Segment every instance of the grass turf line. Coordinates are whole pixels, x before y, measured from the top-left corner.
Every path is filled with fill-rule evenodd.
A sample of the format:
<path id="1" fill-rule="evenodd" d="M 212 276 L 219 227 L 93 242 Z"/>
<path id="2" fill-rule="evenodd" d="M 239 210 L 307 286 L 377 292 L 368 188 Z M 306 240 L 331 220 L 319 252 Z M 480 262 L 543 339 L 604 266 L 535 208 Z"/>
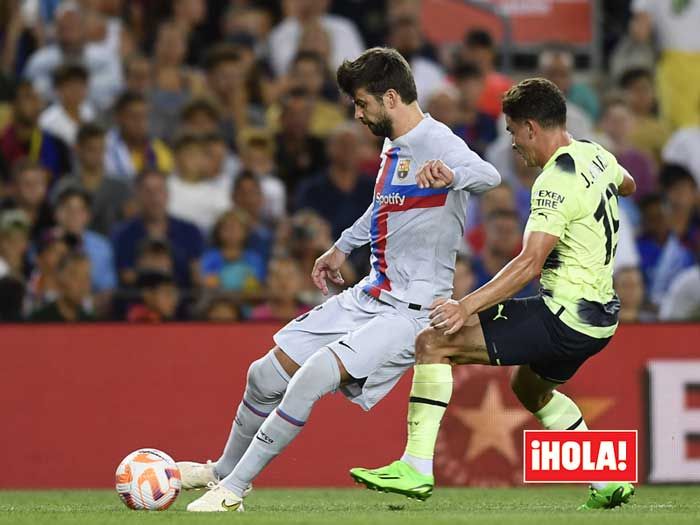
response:
<path id="1" fill-rule="evenodd" d="M 194 524 L 223 523 L 260 524 L 413 525 L 468 523 L 472 525 L 496 524 L 500 525 L 565 523 L 569 525 L 585 524 L 652 524 L 667 525 L 700 523 L 700 486 L 639 487 L 632 503 L 616 510 L 583 513 L 574 510 L 585 499 L 586 491 L 583 486 L 555 486 L 547 487 L 476 489 L 438 489 L 428 501 L 421 503 L 395 495 L 381 494 L 360 489 L 308 489 L 288 490 L 256 489 L 246 501 L 247 513 L 192 514 L 184 511 L 187 503 L 202 493 L 186 491 L 171 508 L 164 512 L 135 512 L 125 508 L 114 491 L 0 491 L 0 523 L 24 524 L 100 524 L 181 523 Z"/>

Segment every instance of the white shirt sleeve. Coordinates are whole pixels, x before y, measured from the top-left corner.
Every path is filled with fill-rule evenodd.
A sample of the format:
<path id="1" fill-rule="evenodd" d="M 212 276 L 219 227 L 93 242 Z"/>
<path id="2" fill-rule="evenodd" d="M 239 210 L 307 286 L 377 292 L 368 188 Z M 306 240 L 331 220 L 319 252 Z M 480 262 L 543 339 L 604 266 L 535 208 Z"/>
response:
<path id="1" fill-rule="evenodd" d="M 474 152 L 458 137 L 452 136 L 447 142 L 447 151 L 440 157 L 443 161 L 454 173 L 454 178 L 451 188 L 457 190 L 465 190 L 471 193 L 481 193 L 492 189 L 501 183 L 500 175 L 494 166 L 482 159 Z"/>
<path id="2" fill-rule="evenodd" d="M 344 253 L 349 254 L 355 249 L 368 243 L 370 239 L 370 223 L 374 202 L 372 202 L 360 218 L 351 226 L 345 230 L 335 244 L 335 247 Z"/>
<path id="3" fill-rule="evenodd" d="M 661 303 L 659 315 L 659 319 L 663 321 L 680 321 L 697 320 L 700 316 L 700 269 L 697 265 L 682 272 L 672 283 L 668 292 L 664 297 Z"/>

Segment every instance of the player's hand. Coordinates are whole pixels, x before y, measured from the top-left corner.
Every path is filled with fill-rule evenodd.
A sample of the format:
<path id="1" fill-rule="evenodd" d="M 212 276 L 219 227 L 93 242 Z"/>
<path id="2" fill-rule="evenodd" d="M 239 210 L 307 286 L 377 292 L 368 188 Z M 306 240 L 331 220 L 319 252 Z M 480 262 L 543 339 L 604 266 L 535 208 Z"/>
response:
<path id="1" fill-rule="evenodd" d="M 328 295 L 327 279 L 338 285 L 344 284 L 344 280 L 340 272 L 340 268 L 347 257 L 345 253 L 333 246 L 316 260 L 311 275 L 312 279 L 316 287 L 320 289 L 324 295 Z"/>
<path id="2" fill-rule="evenodd" d="M 449 187 L 452 183 L 454 179 L 454 172 L 440 160 L 432 160 L 427 162 L 421 167 L 416 175 L 417 184 L 419 188 L 442 188 Z"/>
<path id="3" fill-rule="evenodd" d="M 445 335 L 450 335 L 455 333 L 463 327 L 470 316 L 472 312 L 468 312 L 463 303 L 450 299 L 441 298 L 434 301 L 431 305 L 431 312 L 429 316 L 431 321 L 431 326 L 436 329 L 443 330 Z"/>

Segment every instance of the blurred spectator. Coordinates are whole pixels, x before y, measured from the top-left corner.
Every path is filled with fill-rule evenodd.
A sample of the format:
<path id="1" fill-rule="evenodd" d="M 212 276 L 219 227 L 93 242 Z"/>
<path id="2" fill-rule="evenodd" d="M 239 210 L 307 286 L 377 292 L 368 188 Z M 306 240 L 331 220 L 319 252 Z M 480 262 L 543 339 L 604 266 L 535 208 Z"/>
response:
<path id="1" fill-rule="evenodd" d="M 282 106 L 280 122 L 281 128 L 276 137 L 276 160 L 280 177 L 284 183 L 289 195 L 293 195 L 300 180 L 321 170 L 326 164 L 325 148 L 322 140 L 312 134 L 310 129 L 311 103 L 305 91 L 294 89 L 282 101 Z"/>
<path id="2" fill-rule="evenodd" d="M 300 182 L 295 201 L 295 209 L 312 209 L 330 223 L 332 230 L 331 234 L 334 239 L 339 238 L 341 233 L 358 219 L 372 202 L 374 180 L 360 173 L 359 166 L 358 146 L 360 138 L 358 129 L 355 123 L 350 122 L 337 128 L 328 139 L 327 146 L 329 161 L 329 167 L 315 176 Z"/>
<path id="3" fill-rule="evenodd" d="M 509 184 L 513 191 L 516 206 L 521 224 L 525 224 L 529 215 L 530 207 L 530 190 L 541 170 L 536 167 L 528 167 L 521 156 L 512 146 L 512 139 L 506 135 L 502 135 L 488 147 L 485 156 L 487 161 L 493 164 L 501 175 L 503 180 Z"/>
<path id="4" fill-rule="evenodd" d="M 31 239 L 37 239 L 43 229 L 52 226 L 54 222 L 53 214 L 47 199 L 48 181 L 49 175 L 45 168 L 39 164 L 25 159 L 15 164 L 12 174 L 12 181 L 10 187 L 9 196 L 0 203 L 0 209 L 7 209 L 18 208 L 24 211 L 30 222 L 31 228 Z"/>
<path id="5" fill-rule="evenodd" d="M 554 46 L 541 52 L 538 58 L 538 67 L 543 76 L 556 84 L 564 94 L 567 100 L 585 112 L 590 120 L 595 122 L 599 116 L 599 102 L 596 94 L 590 87 L 583 83 L 577 82 L 573 79 L 575 57 L 572 51 L 562 46 Z"/>
<path id="6" fill-rule="evenodd" d="M 640 68 L 646 70 L 653 70 L 656 60 L 656 54 L 649 40 L 649 34 L 648 23 L 638 17 L 633 17 L 629 22 L 627 34 L 623 35 L 612 52 L 609 61 L 609 68 L 611 75 L 614 79 L 622 78 L 628 70 Z"/>
<path id="7" fill-rule="evenodd" d="M 471 266 L 471 262 L 468 257 L 458 254 L 455 263 L 455 270 L 453 284 L 453 288 L 452 299 L 459 300 L 475 289 L 475 277 Z"/>
<path id="8" fill-rule="evenodd" d="M 89 258 L 80 251 L 73 251 L 64 255 L 58 265 L 57 281 L 58 291 L 57 299 L 31 313 L 29 320 L 35 322 L 64 322 L 89 321 L 93 318 L 83 307 L 85 301 L 89 298 L 91 273 Z"/>
<path id="9" fill-rule="evenodd" d="M 268 283 L 268 302 L 254 308 L 249 319 L 260 321 L 272 321 L 285 323 L 309 311 L 310 307 L 300 302 L 299 297 L 302 285 L 301 271 L 298 264 L 294 259 L 288 257 L 284 258 L 276 258 L 270 261 Z"/>
<path id="10" fill-rule="evenodd" d="M 290 88 L 299 88 L 307 93 L 311 107 L 310 128 L 312 134 L 321 137 L 326 136 L 346 119 L 339 105 L 324 97 L 324 93 L 331 89 L 337 94 L 337 87 L 332 83 L 332 89 L 328 87 L 330 80 L 325 63 L 319 54 L 310 52 L 301 52 L 294 58 L 287 82 Z M 281 108 L 279 104 L 274 104 L 267 110 L 267 122 L 269 127 L 275 131 L 279 130 L 279 124 Z"/>
<path id="11" fill-rule="evenodd" d="M 543 51 L 538 58 L 538 65 L 541 76 L 555 83 L 565 95 L 567 102 L 567 129 L 575 139 L 581 139 L 591 138 L 593 123 L 598 112 L 598 101 L 587 86 L 573 83 L 574 56 L 571 52 L 562 48 L 551 48 Z M 576 101 L 572 99 L 572 95 L 576 97 Z"/>
<path id="12" fill-rule="evenodd" d="M 206 300 L 200 308 L 201 313 L 200 318 L 206 321 L 223 323 L 226 322 L 236 322 L 241 320 L 241 313 L 235 301 L 227 296 L 215 296 Z"/>
<path id="13" fill-rule="evenodd" d="M 475 280 L 475 288 L 482 286 L 492 279 L 520 250 L 522 233 L 517 213 L 506 210 L 496 210 L 485 217 L 485 229 L 484 248 L 481 254 L 475 257 L 472 262 L 472 269 Z M 537 288 L 532 281 L 514 296 L 517 297 L 529 297 L 537 294 Z"/>
<path id="14" fill-rule="evenodd" d="M 0 277 L 0 297 L 2 297 L 2 301 L 0 301 L 0 322 L 18 322 L 22 320 L 22 309 L 25 287 L 21 279 L 9 276 Z"/>
<path id="15" fill-rule="evenodd" d="M 271 65 L 276 76 L 284 75 L 288 70 L 293 58 L 297 53 L 304 26 L 316 22 L 327 32 L 330 41 L 331 61 L 331 67 L 335 70 L 341 64 L 344 59 L 354 59 L 362 53 L 365 48 L 362 38 L 352 21 L 336 15 L 328 14 L 329 0 L 283 0 L 282 5 L 284 19 L 270 31 L 268 44 L 270 51 Z"/>
<path id="16" fill-rule="evenodd" d="M 253 250 L 246 248 L 246 244 L 248 232 L 248 218 L 243 210 L 226 212 L 217 222 L 212 235 L 214 247 L 204 252 L 201 262 L 201 271 L 204 287 L 249 294 L 257 293 L 265 276 L 265 268 L 263 258 Z"/>
<path id="17" fill-rule="evenodd" d="M 219 110 L 214 102 L 206 98 L 195 98 L 187 103 L 181 110 L 179 122 L 180 130 L 185 133 L 189 133 L 197 135 L 202 135 L 220 132 Z"/>
<path id="18" fill-rule="evenodd" d="M 115 96 L 122 88 L 122 70 L 118 55 L 101 45 L 86 43 L 84 13 L 77 3 L 65 0 L 58 8 L 55 15 L 56 43 L 40 48 L 30 57 L 23 74 L 33 82 L 35 88 L 45 100 L 52 100 L 54 95 L 51 81 L 54 70 L 66 62 L 81 62 L 89 72 L 89 98 L 100 110 L 110 107 Z"/>
<path id="19" fill-rule="evenodd" d="M 199 56 L 201 51 L 211 39 L 211 35 L 206 35 L 206 29 L 203 23 L 206 21 L 207 15 L 208 2 L 204 0 L 173 0 L 172 5 L 172 23 L 182 31 L 185 38 L 184 43 L 184 47 L 187 52 L 187 63 L 191 65 L 195 65 L 199 63 L 201 57 Z"/>
<path id="20" fill-rule="evenodd" d="M 157 323 L 174 319 L 179 301 L 179 293 L 174 281 L 173 276 L 169 273 L 156 270 L 147 270 L 139 273 L 136 284 L 140 292 L 142 303 L 132 305 L 127 314 L 127 321 L 134 322 Z"/>
<path id="21" fill-rule="evenodd" d="M 174 264 L 173 276 L 179 287 L 188 288 L 197 281 L 198 271 L 198 262 L 203 250 L 203 240 L 199 229 L 191 223 L 177 219 L 168 215 L 168 189 L 165 175 L 156 171 L 145 171 L 136 181 L 136 194 L 141 209 L 136 217 L 116 228 L 113 238 L 114 251 L 117 269 L 121 280 L 124 284 L 133 285 L 136 280 L 135 268 L 138 248 L 145 238 L 166 240 L 171 247 Z"/>
<path id="22" fill-rule="evenodd" d="M 679 273 L 674 279 L 668 292 L 662 299 L 659 314 L 659 319 L 663 321 L 700 321 L 700 262 Z"/>
<path id="23" fill-rule="evenodd" d="M 240 53 L 229 44 L 220 44 L 209 50 L 204 58 L 204 66 L 208 92 L 220 111 L 222 128 L 227 141 L 231 147 L 236 147 L 236 135 L 238 130 L 250 126 L 259 126 L 264 124 L 264 110 L 260 104 L 260 100 L 256 99 L 259 95 L 259 86 L 249 86 L 250 66 L 246 65 Z"/>
<path id="24" fill-rule="evenodd" d="M 649 300 L 654 304 L 658 305 L 663 295 L 667 292 L 674 277 L 682 270 L 692 265 L 693 259 L 691 252 L 684 246 L 671 228 L 670 221 L 670 212 L 668 203 L 662 195 L 654 194 L 646 197 L 640 203 L 640 208 L 642 215 L 642 231 L 637 240 L 637 246 L 640 257 L 640 268 L 644 277 L 644 281 Z"/>
<path id="25" fill-rule="evenodd" d="M 62 178 L 53 189 L 53 195 L 57 196 L 69 188 L 77 188 L 89 194 L 92 203 L 90 229 L 102 235 L 110 235 L 112 229 L 115 224 L 126 216 L 131 196 L 131 191 L 128 185 L 122 181 L 107 175 L 104 168 L 105 144 L 105 131 L 95 124 L 86 124 L 78 130 L 75 152 L 76 163 L 73 174 Z"/>
<path id="26" fill-rule="evenodd" d="M 514 193 L 512 187 L 507 183 L 503 182 L 498 186 L 488 192 L 483 193 L 474 199 L 470 199 L 467 215 L 466 236 L 470 249 L 473 254 L 479 254 L 483 250 L 485 239 L 485 232 L 484 228 L 485 218 L 497 211 L 517 212 L 517 208 Z M 521 216 L 521 230 L 524 225 L 524 220 Z"/>
<path id="27" fill-rule="evenodd" d="M 470 148 L 483 157 L 487 146 L 497 139 L 498 133 L 495 119 L 490 115 L 479 110 L 478 103 L 484 89 L 484 75 L 475 63 L 469 62 L 463 62 L 457 65 L 453 73 L 454 82 L 459 94 L 458 111 L 459 119 L 457 124 L 451 129 L 468 144 Z"/>
<path id="28" fill-rule="evenodd" d="M 147 96 L 152 87 L 153 75 L 151 62 L 146 56 L 139 54 L 134 54 L 127 57 L 124 61 L 125 91 L 136 93 Z"/>
<path id="29" fill-rule="evenodd" d="M 623 74 L 620 80 L 620 86 L 623 91 L 624 98 L 635 119 L 630 135 L 630 143 L 635 147 L 645 152 L 653 158 L 658 165 L 661 161 L 661 155 L 663 147 L 670 135 L 670 129 L 666 123 L 656 115 L 656 101 L 652 74 L 650 70 L 644 69 L 630 69 Z"/>
<path id="30" fill-rule="evenodd" d="M 446 82 L 445 73 L 441 66 L 431 59 L 421 54 L 425 44 L 418 18 L 410 15 L 402 15 L 390 21 L 388 42 L 390 46 L 398 50 L 409 63 L 415 80 L 419 104 L 426 105 L 432 94 Z"/>
<path id="31" fill-rule="evenodd" d="M 669 216 L 669 221 L 671 229 L 685 246 L 692 252 L 700 249 L 700 193 L 698 189 L 698 184 L 691 174 L 681 166 L 675 165 L 666 165 L 661 170 L 660 179 L 668 202 Z"/>
<path id="32" fill-rule="evenodd" d="M 77 248 L 78 240 L 74 236 L 66 235 L 61 228 L 53 227 L 43 231 L 41 237 L 36 244 L 35 264 L 28 283 L 24 310 L 28 313 L 56 300 L 59 292 L 58 275 L 58 267 L 61 260 L 68 252 Z"/>
<path id="33" fill-rule="evenodd" d="M 150 130 L 153 134 L 166 140 L 173 139 L 181 109 L 192 96 L 204 93 L 204 80 L 201 74 L 184 66 L 184 62 L 187 48 L 185 31 L 175 23 L 163 23 L 158 28 L 151 71 L 153 83 L 148 95 L 150 114 Z"/>
<path id="34" fill-rule="evenodd" d="M 476 63 L 484 76 L 484 87 L 478 103 L 478 109 L 496 119 L 501 115 L 501 97 L 510 88 L 513 83 L 509 77 L 497 71 L 495 66 L 497 50 L 491 34 L 485 29 L 474 29 L 467 33 L 457 61 L 458 64 L 467 61 Z"/>
<path id="35" fill-rule="evenodd" d="M 282 223 L 278 229 L 276 241 L 276 254 L 283 255 L 290 255 L 297 260 L 302 271 L 302 284 L 299 298 L 305 304 L 314 306 L 323 302 L 326 298 L 314 284 L 311 278 L 311 270 L 316 259 L 330 247 L 333 242 L 330 225 L 312 210 L 307 209 L 296 212 L 289 221 Z M 358 280 L 353 265 L 347 260 L 340 268 L 346 287 L 353 284 Z"/>
<path id="36" fill-rule="evenodd" d="M 29 222 L 28 218 L 24 212 L 20 210 L 8 210 L 0 213 L 0 278 L 7 276 L 11 276 L 18 279 L 23 280 L 25 258 L 29 245 Z"/>
<path id="37" fill-rule="evenodd" d="M 109 175 L 130 182 L 140 173 L 147 170 L 155 170 L 167 173 L 172 172 L 173 161 L 171 153 L 167 146 L 159 139 L 149 137 L 148 128 L 149 106 L 143 95 L 126 91 L 117 100 L 115 104 L 116 127 L 109 131 L 106 138 L 105 166 Z"/>
<path id="38" fill-rule="evenodd" d="M 87 229 L 90 219 L 91 204 L 89 194 L 78 188 L 66 188 L 57 198 L 55 211 L 56 223 L 66 233 L 76 237 L 80 246 L 90 260 L 92 292 L 102 293 L 114 290 L 118 284 L 114 268 L 114 258 L 111 245 L 105 237 Z"/>
<path id="39" fill-rule="evenodd" d="M 136 265 L 137 273 L 144 271 L 153 270 L 169 274 L 173 272 L 174 265 L 172 257 L 172 252 L 169 245 L 166 241 L 159 239 L 147 239 L 143 240 L 139 247 Z"/>
<path id="40" fill-rule="evenodd" d="M 263 129 L 247 128 L 239 132 L 239 150 L 243 169 L 254 176 L 259 182 L 263 200 L 261 213 L 264 220 L 272 222 L 278 221 L 285 215 L 287 199 L 286 190 L 284 185 L 277 175 L 277 170 L 275 162 L 275 144 L 274 137 Z M 235 199 L 235 187 L 234 189 L 234 201 Z"/>
<path id="41" fill-rule="evenodd" d="M 637 34 L 637 40 L 650 42 L 653 32 L 657 41 L 657 46 L 661 52 L 661 58 L 657 67 L 657 78 L 660 103 L 663 116 L 675 127 L 696 126 L 700 117 L 700 31 L 700 6 L 698 2 L 684 1 L 633 0 L 632 7 L 634 18 L 630 26 Z"/>
<path id="42" fill-rule="evenodd" d="M 232 192 L 233 180 L 240 169 L 241 163 L 239 158 L 232 154 L 226 143 L 222 133 L 218 131 L 201 135 L 202 144 L 205 152 L 205 180 L 219 189 L 228 198 Z"/>
<path id="43" fill-rule="evenodd" d="M 695 125 L 677 130 L 666 144 L 662 152 L 663 162 L 670 164 L 676 164 L 682 166 L 691 173 L 695 179 L 697 184 L 700 185 L 700 117 L 695 121 Z M 698 105 L 700 108 L 700 101 Z"/>
<path id="44" fill-rule="evenodd" d="M 58 138 L 40 129 L 38 120 L 42 109 L 42 102 L 31 84 L 25 81 L 20 81 L 15 91 L 12 109 L 12 119 L 9 125 L 4 128 L 0 135 L 0 176 L 7 180 L 15 164 L 21 159 L 27 158 L 44 166 L 52 175 L 51 179 L 55 180 L 70 170 L 70 153 L 66 144 Z"/>
<path id="45" fill-rule="evenodd" d="M 652 320 L 648 314 L 646 315 L 642 308 L 645 296 L 643 276 L 637 267 L 625 267 L 619 269 L 614 272 L 614 276 L 613 283 L 615 291 L 620 301 L 620 307 L 618 318 L 620 323 L 634 323 Z"/>
<path id="46" fill-rule="evenodd" d="M 263 213 L 264 199 L 260 179 L 250 171 L 243 171 L 237 177 L 234 183 L 232 198 L 235 210 L 243 210 L 248 216 L 248 239 L 245 247 L 261 255 L 266 265 L 270 257 L 273 241 L 273 234 L 270 223 L 265 220 Z"/>
<path id="47" fill-rule="evenodd" d="M 655 167 L 652 159 L 643 152 L 631 145 L 630 137 L 634 123 L 634 118 L 623 98 L 614 96 L 608 98 L 604 103 L 599 124 L 599 128 L 603 135 L 600 141 L 610 152 L 614 154 L 620 164 L 630 172 L 636 183 L 636 190 L 633 197 L 637 201 L 655 190 L 658 181 L 655 172 Z"/>
<path id="48" fill-rule="evenodd" d="M 208 178 L 207 153 L 203 139 L 193 135 L 183 135 L 176 140 L 175 147 L 175 172 L 167 179 L 169 196 L 168 207 L 169 213 L 175 218 L 190 222 L 198 226 L 204 235 L 208 234 L 219 216 L 231 207 L 228 193 L 224 191 L 213 180 Z"/>
<path id="49" fill-rule="evenodd" d="M 83 123 L 91 122 L 95 119 L 96 113 L 90 103 L 86 101 L 88 73 L 81 65 L 65 64 L 58 67 L 53 73 L 53 82 L 57 97 L 57 101 L 52 104 L 42 112 L 39 118 L 39 124 L 42 130 L 57 137 L 70 146 L 74 145 L 79 126 Z"/>

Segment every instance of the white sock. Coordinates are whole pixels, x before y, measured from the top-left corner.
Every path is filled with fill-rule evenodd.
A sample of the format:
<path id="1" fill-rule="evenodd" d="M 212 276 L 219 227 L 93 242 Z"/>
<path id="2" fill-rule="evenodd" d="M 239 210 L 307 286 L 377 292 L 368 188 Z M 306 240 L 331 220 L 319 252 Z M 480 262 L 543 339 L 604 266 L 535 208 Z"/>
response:
<path id="1" fill-rule="evenodd" d="M 427 459 L 415 457 L 405 452 L 400 459 L 404 462 L 412 466 L 415 470 L 424 475 L 433 475 L 433 459 Z"/>
<path id="2" fill-rule="evenodd" d="M 222 478 L 230 474 L 249 446 L 253 438 L 266 418 L 279 404 L 290 380 L 289 376 L 284 370 L 274 355 L 272 350 L 267 355 L 251 364 L 248 373 L 246 389 L 242 400 L 238 407 L 225 448 L 221 456 L 215 464 L 215 472 L 218 478 Z"/>
<path id="3" fill-rule="evenodd" d="M 267 417 L 233 471 L 220 482 L 225 487 L 242 497 L 243 492 L 268 463 L 283 451 L 297 436 L 307 421 L 314 403 L 324 395 L 337 389 L 340 384 L 340 374 L 336 357 L 329 349 L 325 348 L 316 353 L 299 369 L 290 382 L 282 401 L 278 408 Z"/>

